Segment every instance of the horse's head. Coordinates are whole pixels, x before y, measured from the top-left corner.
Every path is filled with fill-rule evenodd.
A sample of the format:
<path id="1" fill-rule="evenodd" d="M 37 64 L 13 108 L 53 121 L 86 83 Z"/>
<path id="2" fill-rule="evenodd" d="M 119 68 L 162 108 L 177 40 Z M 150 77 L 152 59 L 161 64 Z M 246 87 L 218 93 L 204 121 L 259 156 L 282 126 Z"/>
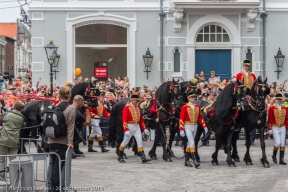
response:
<path id="1" fill-rule="evenodd" d="M 263 81 L 262 77 L 260 75 L 253 84 L 251 92 L 253 94 L 251 94 L 256 103 L 256 105 L 258 108 L 262 108 L 264 109 L 266 105 L 265 102 L 266 96 L 270 93 L 270 89 L 268 85 L 267 84 L 267 78 Z"/>
<path id="2" fill-rule="evenodd" d="M 170 84 L 169 93 L 171 99 L 174 104 L 178 107 L 182 104 L 183 100 L 181 89 L 181 86 L 179 82 L 179 78 L 178 81 L 175 81 L 173 77 L 172 83 Z"/>
<path id="3" fill-rule="evenodd" d="M 84 100 L 88 103 L 88 106 L 94 108 L 98 107 L 98 98 L 96 97 L 100 96 L 100 92 L 99 89 L 95 88 L 91 88 L 90 86 L 88 87 L 87 88 L 85 92 Z"/>
<path id="4" fill-rule="evenodd" d="M 243 110 L 241 111 L 246 111 L 248 110 L 249 104 L 247 99 L 247 95 L 250 93 L 250 89 L 245 86 L 243 81 L 240 81 L 238 80 L 236 85 L 234 87 L 234 95 L 236 98 L 237 102 L 237 106 L 238 106 Z"/>

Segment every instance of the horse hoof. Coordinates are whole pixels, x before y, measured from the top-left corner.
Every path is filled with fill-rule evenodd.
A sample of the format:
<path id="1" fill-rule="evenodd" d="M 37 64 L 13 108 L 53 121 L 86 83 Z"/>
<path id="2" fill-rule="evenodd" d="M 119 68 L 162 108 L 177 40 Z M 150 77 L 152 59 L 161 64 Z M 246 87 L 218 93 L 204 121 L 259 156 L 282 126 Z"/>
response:
<path id="1" fill-rule="evenodd" d="M 173 154 L 169 154 L 170 157 L 175 157 L 175 155 Z"/>
<path id="2" fill-rule="evenodd" d="M 229 167 L 236 167 L 236 165 L 234 164 L 230 164 Z"/>
<path id="3" fill-rule="evenodd" d="M 172 162 L 171 158 L 168 158 L 163 160 L 167 161 L 165 162 Z"/>
<path id="4" fill-rule="evenodd" d="M 253 165 L 252 162 L 246 162 L 246 165 Z"/>
<path id="5" fill-rule="evenodd" d="M 197 162 L 200 163 L 201 163 L 200 159 L 196 159 Z"/>
<path id="6" fill-rule="evenodd" d="M 265 163 L 262 165 L 266 168 L 270 168 L 270 164 L 268 163 L 269 164 Z"/>
<path id="7" fill-rule="evenodd" d="M 126 155 L 123 155 L 123 159 L 128 159 Z"/>
<path id="8" fill-rule="evenodd" d="M 232 159 L 235 161 L 233 162 L 240 162 L 240 160 L 241 159 L 237 158 Z"/>
<path id="9" fill-rule="evenodd" d="M 211 161 L 212 163 L 212 165 L 216 166 L 220 164 L 217 162 Z"/>
<path id="10" fill-rule="evenodd" d="M 157 160 L 158 158 L 154 156 L 150 156 L 151 159 L 153 160 Z"/>

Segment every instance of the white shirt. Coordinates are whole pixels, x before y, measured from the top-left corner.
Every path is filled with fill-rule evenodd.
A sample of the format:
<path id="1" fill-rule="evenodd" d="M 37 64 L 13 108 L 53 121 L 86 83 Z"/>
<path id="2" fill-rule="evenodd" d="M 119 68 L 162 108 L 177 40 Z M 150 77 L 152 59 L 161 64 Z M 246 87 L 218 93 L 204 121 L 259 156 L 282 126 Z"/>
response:
<path id="1" fill-rule="evenodd" d="M 280 110 L 281 112 L 282 107 L 280 103 L 280 106 L 278 103 L 278 110 Z"/>
<path id="2" fill-rule="evenodd" d="M 244 70 L 243 70 L 247 77 L 249 73 L 249 71 L 247 72 Z"/>
<path id="3" fill-rule="evenodd" d="M 190 102 L 189 103 L 192 109 L 196 108 L 195 107 L 195 104 Z"/>

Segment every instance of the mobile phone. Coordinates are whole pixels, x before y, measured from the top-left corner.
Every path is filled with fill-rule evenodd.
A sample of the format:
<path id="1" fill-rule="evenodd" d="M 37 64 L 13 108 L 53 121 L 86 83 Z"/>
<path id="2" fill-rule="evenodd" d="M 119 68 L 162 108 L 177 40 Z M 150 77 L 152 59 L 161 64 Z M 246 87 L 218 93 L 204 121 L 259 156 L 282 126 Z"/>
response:
<path id="1" fill-rule="evenodd" d="M 220 80 L 220 76 L 218 76 L 218 80 Z"/>

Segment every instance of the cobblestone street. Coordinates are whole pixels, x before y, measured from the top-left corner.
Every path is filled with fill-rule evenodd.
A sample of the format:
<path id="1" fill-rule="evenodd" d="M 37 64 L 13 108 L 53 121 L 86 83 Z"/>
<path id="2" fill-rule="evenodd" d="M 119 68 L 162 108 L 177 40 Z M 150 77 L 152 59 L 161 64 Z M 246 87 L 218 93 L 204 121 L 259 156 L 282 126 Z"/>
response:
<path id="1" fill-rule="evenodd" d="M 90 186 L 90 191 L 97 189 L 107 191 L 170 191 L 258 191 L 269 191 L 278 192 L 288 191 L 288 177 L 287 173 L 288 167 L 274 164 L 271 159 L 272 153 L 273 140 L 266 140 L 267 151 L 267 156 L 271 166 L 270 168 L 264 168 L 260 161 L 261 155 L 260 140 L 255 140 L 255 146 L 251 146 L 251 157 L 253 162 L 253 166 L 248 166 L 242 161 L 246 150 L 243 140 L 238 141 L 239 155 L 241 159 L 241 163 L 236 163 L 237 167 L 233 168 L 228 167 L 225 161 L 226 157 L 222 149 L 219 153 L 219 166 L 212 166 L 211 162 L 211 155 L 214 150 L 214 145 L 215 141 L 210 141 L 210 146 L 206 146 L 199 149 L 202 163 L 199 169 L 184 167 L 184 159 L 179 160 L 174 158 L 172 163 L 165 162 L 160 158 L 162 155 L 162 147 L 157 147 L 158 160 L 152 161 L 148 164 L 142 164 L 139 157 L 134 156 L 131 150 L 125 150 L 128 157 L 125 164 L 120 164 L 115 153 L 115 148 L 107 153 L 87 153 L 87 147 L 81 146 L 83 152 L 85 152 L 86 157 L 82 158 L 76 158 L 72 163 L 72 187 L 80 188 L 87 190 Z M 182 157 L 183 153 L 181 147 L 177 147 L 173 146 L 173 150 L 177 157 Z M 147 155 L 153 143 L 148 141 L 144 143 L 144 148 Z"/>

